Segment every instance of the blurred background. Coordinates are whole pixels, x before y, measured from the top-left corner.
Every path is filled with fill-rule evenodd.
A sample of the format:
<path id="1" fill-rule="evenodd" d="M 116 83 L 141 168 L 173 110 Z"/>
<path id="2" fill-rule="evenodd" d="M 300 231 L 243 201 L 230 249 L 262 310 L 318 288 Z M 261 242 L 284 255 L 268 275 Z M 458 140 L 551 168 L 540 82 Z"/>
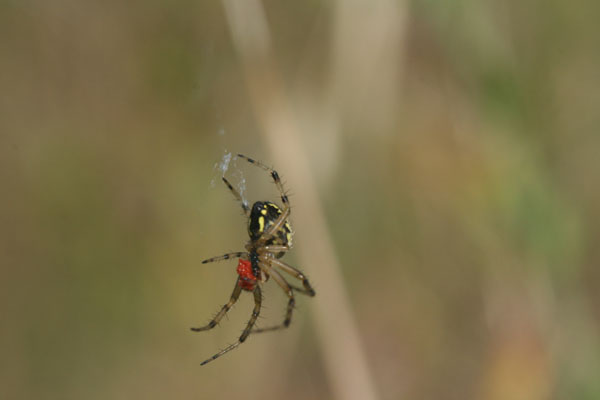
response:
<path id="1" fill-rule="evenodd" d="M 346 399 L 335 376 L 348 372 L 372 399 L 600 399 L 600 246 L 600 112 L 600 53 L 598 49 L 600 6 L 597 2 L 527 1 L 274 1 L 56 1 L 0 1 L 0 326 L 0 396 L 4 399 L 153 399 L 175 398 Z M 245 294 L 217 329 L 196 334 L 188 328 L 206 323 L 229 297 L 235 281 L 235 261 L 201 265 L 201 259 L 243 249 L 247 236 L 242 210 L 221 182 L 218 164 L 228 152 L 247 154 L 277 168 L 290 192 L 296 248 L 284 259 L 306 271 L 318 293 L 314 298 L 300 297 L 292 325 L 287 331 L 253 336 L 235 351 L 201 368 L 199 363 L 236 339 L 250 315 L 253 297 Z M 277 191 L 263 172 L 234 159 L 226 174 L 251 201 L 277 198 Z M 274 282 L 267 283 L 261 327 L 281 321 L 286 299 Z M 335 350 L 336 340 L 356 339 L 348 349 L 352 362 L 341 361 L 347 352 Z"/>

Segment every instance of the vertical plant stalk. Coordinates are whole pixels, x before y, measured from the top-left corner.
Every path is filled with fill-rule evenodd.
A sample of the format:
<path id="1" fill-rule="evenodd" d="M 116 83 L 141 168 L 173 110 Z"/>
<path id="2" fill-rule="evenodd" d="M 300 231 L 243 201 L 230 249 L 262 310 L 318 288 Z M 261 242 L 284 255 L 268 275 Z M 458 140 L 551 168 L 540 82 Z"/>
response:
<path id="1" fill-rule="evenodd" d="M 293 182 L 295 188 L 293 200 L 294 223 L 298 231 L 303 232 L 302 241 L 296 250 L 302 266 L 308 271 L 312 282 L 316 282 L 317 296 L 311 303 L 318 338 L 329 382 L 335 398 L 346 400 L 376 400 L 377 396 L 346 289 L 324 214 L 309 166 L 309 162 L 298 135 L 298 131 L 284 91 L 282 81 L 272 56 L 269 31 L 262 5 L 258 0 L 224 0 L 224 6 L 235 47 L 240 56 L 251 99 L 274 164 L 284 172 L 289 182 Z"/>

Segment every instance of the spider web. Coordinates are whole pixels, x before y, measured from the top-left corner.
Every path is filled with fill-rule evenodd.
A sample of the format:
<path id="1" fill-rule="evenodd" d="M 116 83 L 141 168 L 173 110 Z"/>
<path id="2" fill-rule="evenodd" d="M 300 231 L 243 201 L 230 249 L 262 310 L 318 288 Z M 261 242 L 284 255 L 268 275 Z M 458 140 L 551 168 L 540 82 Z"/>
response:
<path id="1" fill-rule="evenodd" d="M 234 183 L 241 197 L 244 204 L 248 207 L 248 201 L 245 195 L 246 189 L 246 178 L 245 178 L 242 170 L 238 167 L 236 162 L 238 157 L 234 155 L 226 150 L 224 150 L 224 154 L 219 162 L 215 163 L 213 169 L 215 170 L 216 174 L 220 173 L 220 177 L 224 177 L 227 172 L 232 165 L 234 168 L 234 170 L 230 175 L 236 178 Z M 213 176 L 210 183 L 210 187 L 213 188 L 216 186 L 217 177 Z"/>

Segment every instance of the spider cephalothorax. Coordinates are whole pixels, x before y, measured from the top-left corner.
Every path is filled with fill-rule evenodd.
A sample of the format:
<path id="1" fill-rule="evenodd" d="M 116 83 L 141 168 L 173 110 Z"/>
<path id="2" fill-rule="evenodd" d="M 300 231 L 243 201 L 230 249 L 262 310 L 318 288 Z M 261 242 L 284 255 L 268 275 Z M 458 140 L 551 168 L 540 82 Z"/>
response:
<path id="1" fill-rule="evenodd" d="M 235 258 L 239 258 L 237 270 L 238 276 L 233 292 L 228 303 L 224 305 L 214 318 L 205 326 L 191 329 L 195 331 L 202 331 L 211 329 L 220 321 L 238 299 L 242 290 L 253 292 L 255 305 L 252 315 L 238 341 L 201 363 L 203 365 L 217 358 L 238 346 L 246 340 L 250 333 L 264 332 L 289 327 L 295 302 L 294 293 L 296 291 L 314 297 L 315 292 L 307 279 L 301 271 L 279 260 L 292 246 L 292 230 L 288 220 L 290 213 L 289 201 L 277 172 L 263 164 L 238 153 L 238 157 L 244 159 L 268 172 L 271 176 L 280 193 L 283 209 L 270 201 L 256 201 L 250 209 L 237 190 L 223 176 L 222 180 L 240 203 L 245 214 L 248 218 L 248 232 L 250 239 L 245 247 L 247 251 L 231 253 L 201 261 L 207 263 Z M 288 297 L 288 304 L 285 319 L 280 325 L 259 329 L 253 329 L 260 312 L 262 303 L 261 284 L 267 281 L 270 277 L 282 288 Z M 281 271 L 301 281 L 302 288 L 290 285 L 282 275 Z"/>

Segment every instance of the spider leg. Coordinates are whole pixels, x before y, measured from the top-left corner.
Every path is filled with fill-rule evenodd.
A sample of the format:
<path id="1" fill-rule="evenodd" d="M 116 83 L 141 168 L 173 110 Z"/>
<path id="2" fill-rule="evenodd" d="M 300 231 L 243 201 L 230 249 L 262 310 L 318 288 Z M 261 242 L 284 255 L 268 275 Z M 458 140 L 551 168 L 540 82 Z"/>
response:
<path id="1" fill-rule="evenodd" d="M 237 154 L 238 157 L 244 159 L 250 163 L 255 165 L 270 173 L 271 176 L 280 193 L 282 202 L 285 208 L 289 208 L 289 201 L 284 189 L 280 178 L 277 172 L 273 169 L 260 162 L 241 154 Z"/>
<path id="2" fill-rule="evenodd" d="M 275 235 L 279 231 L 290 215 L 290 207 L 289 200 L 278 173 L 272 168 L 256 160 L 241 154 L 237 154 L 237 156 L 266 171 L 270 174 L 280 194 L 283 205 L 283 210 L 281 214 L 261 237 L 259 241 L 261 244 L 265 243 Z"/>
<path id="3" fill-rule="evenodd" d="M 302 281 L 304 289 L 297 289 L 302 293 L 306 294 L 310 296 L 315 296 L 316 293 L 303 273 L 299 270 L 278 259 L 273 257 L 269 259 L 270 263 L 278 267 L 282 270 L 296 278 Z"/>
<path id="4" fill-rule="evenodd" d="M 245 215 L 249 217 L 250 210 L 247 201 L 244 200 L 240 194 L 230 183 L 225 177 L 222 177 L 222 180 L 235 197 L 240 203 Z"/>
<path id="5" fill-rule="evenodd" d="M 292 316 L 293 310 L 295 306 L 295 301 L 294 294 L 292 288 L 282 276 L 275 270 L 269 267 L 268 262 L 261 262 L 259 265 L 268 272 L 284 291 L 289 298 L 287 306 L 286 314 L 284 320 L 281 324 L 265 328 L 260 328 L 252 330 L 252 333 L 258 333 L 277 330 L 286 328 L 290 325 Z"/>
<path id="6" fill-rule="evenodd" d="M 245 341 L 251 332 L 254 325 L 260 313 L 262 300 L 262 296 L 260 286 L 257 285 L 253 291 L 255 303 L 251 318 L 248 322 L 246 327 L 237 341 L 201 363 L 202 366 L 218 358 L 224 354 L 236 348 Z"/>
<path id="7" fill-rule="evenodd" d="M 245 257 L 247 258 L 249 256 L 247 252 L 231 252 L 233 253 L 229 253 L 219 256 L 210 258 L 202 261 L 202 264 L 221 261 L 223 260 L 227 260 L 231 258 L 236 258 Z"/>
<path id="8" fill-rule="evenodd" d="M 235 303 L 238 299 L 243 288 L 239 284 L 239 276 L 236 282 L 235 287 L 230 298 L 229 302 L 225 304 L 217 314 L 207 325 L 200 327 L 195 327 L 189 328 L 193 331 L 198 332 L 212 329 L 214 327 L 218 324 L 223 317 L 230 309 Z"/>
<path id="9" fill-rule="evenodd" d="M 261 248 L 266 252 L 271 253 L 275 253 L 286 252 L 290 250 L 290 249 L 289 245 L 268 245 Z"/>

